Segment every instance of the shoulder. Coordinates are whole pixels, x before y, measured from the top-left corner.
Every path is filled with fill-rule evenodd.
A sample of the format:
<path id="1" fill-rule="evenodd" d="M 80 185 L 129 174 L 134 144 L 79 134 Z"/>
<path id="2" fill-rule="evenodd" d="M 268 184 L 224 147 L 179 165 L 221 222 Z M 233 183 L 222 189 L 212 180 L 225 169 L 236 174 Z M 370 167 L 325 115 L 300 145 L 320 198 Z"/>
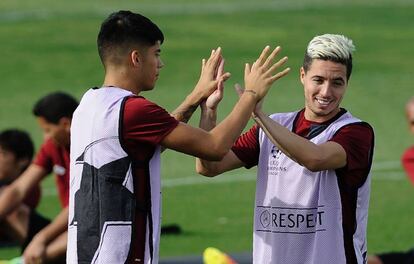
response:
<path id="1" fill-rule="evenodd" d="M 34 160 L 33 159 L 33 164 L 35 164 L 49 171 L 51 170 L 53 165 L 52 162 L 53 158 L 56 157 L 56 156 L 58 152 L 58 148 L 52 139 L 47 139 L 41 146 Z"/>
<path id="2" fill-rule="evenodd" d="M 124 122 L 129 123 L 137 123 L 145 122 L 143 123 L 151 122 L 157 120 L 163 120 L 172 118 L 170 114 L 163 108 L 156 104 L 140 96 L 127 97 L 124 102 L 123 115 Z"/>
<path id="3" fill-rule="evenodd" d="M 58 148 L 57 146 L 52 139 L 48 139 L 44 141 L 40 148 L 40 152 L 41 151 L 49 153 L 57 150 Z"/>
<path id="4" fill-rule="evenodd" d="M 173 117 L 164 109 L 156 104 L 140 96 L 133 96 L 125 99 L 122 121 L 122 128 L 125 139 L 134 138 L 132 139 L 148 140 L 157 142 L 174 128 L 178 125 L 178 121 Z"/>
<path id="5" fill-rule="evenodd" d="M 166 114 L 170 115 L 169 114 L 164 108 L 149 100 L 141 96 L 133 96 L 125 98 L 124 105 L 124 114 L 133 114 L 135 119 L 137 116 L 137 114 L 144 114 L 140 116 L 144 116 L 145 114 L 149 115 Z"/>
<path id="6" fill-rule="evenodd" d="M 344 136 L 358 140 L 365 141 L 374 139 L 374 130 L 368 123 L 360 121 L 362 122 L 356 122 L 347 124 L 338 129 L 339 130 L 335 133 L 334 137 L 340 136 Z"/>
<path id="7" fill-rule="evenodd" d="M 345 150 L 347 154 L 348 159 L 351 157 L 358 159 L 371 159 L 373 154 L 374 144 L 375 140 L 373 128 L 368 123 L 362 122 L 358 122 L 349 124 L 348 124 L 340 128 L 331 139 L 330 141 L 333 141 L 341 145 Z"/>
<path id="8" fill-rule="evenodd" d="M 337 133 L 342 131 L 343 130 L 355 132 L 366 133 L 374 135 L 374 130 L 370 124 L 354 116 L 347 110 L 343 108 L 341 108 L 340 116 L 332 123 L 337 123 L 340 127 Z"/>
<path id="9" fill-rule="evenodd" d="M 163 108 L 141 96 L 132 96 L 126 98 L 125 101 L 124 105 L 125 111 L 135 111 L 133 112 L 139 111 L 158 110 L 162 109 L 162 110 L 166 111 Z"/>

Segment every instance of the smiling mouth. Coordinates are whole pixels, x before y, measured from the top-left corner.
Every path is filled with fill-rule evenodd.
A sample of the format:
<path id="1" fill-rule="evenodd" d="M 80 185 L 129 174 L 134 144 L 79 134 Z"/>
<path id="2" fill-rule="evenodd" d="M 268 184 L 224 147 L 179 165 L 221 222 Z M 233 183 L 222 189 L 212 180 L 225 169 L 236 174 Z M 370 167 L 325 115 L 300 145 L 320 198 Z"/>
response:
<path id="1" fill-rule="evenodd" d="M 328 106 L 331 102 L 331 100 L 324 99 L 320 98 L 316 98 L 316 101 L 322 106 Z"/>

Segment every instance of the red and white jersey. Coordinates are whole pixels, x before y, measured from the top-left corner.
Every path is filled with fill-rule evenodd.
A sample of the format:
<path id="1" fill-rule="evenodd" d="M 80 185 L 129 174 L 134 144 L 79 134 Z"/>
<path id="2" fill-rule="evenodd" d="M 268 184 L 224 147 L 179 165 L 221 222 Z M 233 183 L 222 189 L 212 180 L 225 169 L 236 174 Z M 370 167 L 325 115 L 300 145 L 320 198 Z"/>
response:
<path id="1" fill-rule="evenodd" d="M 134 217 L 136 210 L 134 183 L 132 168 L 133 161 L 124 148 L 121 140 L 122 136 L 123 105 L 128 97 L 132 96 L 131 92 L 115 87 L 107 87 L 98 89 L 91 89 L 85 93 L 73 116 L 71 128 L 71 162 L 67 259 L 67 263 L 94 263 L 98 264 L 119 263 L 125 263 L 130 255 L 132 234 L 134 230 Z M 160 166 L 160 147 L 157 147 L 149 162 L 149 174 L 151 203 L 148 208 L 151 219 L 147 221 L 145 251 L 145 260 L 136 260 L 144 264 L 158 263 L 158 252 L 160 232 L 160 209 L 161 205 Z"/>
<path id="2" fill-rule="evenodd" d="M 358 187 L 350 187 L 343 183 L 336 170 L 329 170 L 314 172 L 309 170 L 292 160 L 271 143 L 271 142 L 260 128 L 258 138 L 260 146 L 254 215 L 253 263 L 262 264 L 274 263 L 289 264 L 297 264 L 316 263 L 320 264 L 343 263 L 364 263 L 367 251 L 366 234 L 370 187 L 370 176 Z M 321 144 L 330 140 L 342 128 L 352 123 L 358 123 L 362 121 L 353 117 L 349 112 L 346 112 L 309 140 L 316 144 Z M 352 248 L 350 252 L 343 226 L 345 216 L 344 211 L 350 207 L 356 224 L 349 240 Z M 273 114 L 271 118 L 292 131 L 298 112 Z"/>

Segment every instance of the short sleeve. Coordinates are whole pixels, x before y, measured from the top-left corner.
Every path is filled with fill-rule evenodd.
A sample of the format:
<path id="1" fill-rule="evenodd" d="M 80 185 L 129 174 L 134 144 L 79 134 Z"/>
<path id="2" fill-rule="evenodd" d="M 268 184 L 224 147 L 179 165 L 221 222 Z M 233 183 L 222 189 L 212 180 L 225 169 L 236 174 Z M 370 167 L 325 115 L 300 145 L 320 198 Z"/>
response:
<path id="1" fill-rule="evenodd" d="M 347 157 L 347 165 L 343 168 L 338 170 L 339 172 L 343 172 L 351 178 L 344 180 L 353 186 L 359 186 L 364 183 L 371 168 L 374 144 L 374 133 L 372 127 L 366 123 L 354 123 L 341 128 L 330 141 L 340 144 L 345 150 Z"/>
<path id="2" fill-rule="evenodd" d="M 258 163 L 260 148 L 258 140 L 258 126 L 254 125 L 252 128 L 238 138 L 234 145 L 233 144 L 232 150 L 239 159 L 244 163 L 246 168 L 250 168 L 257 165 Z"/>
<path id="3" fill-rule="evenodd" d="M 132 97 L 127 99 L 124 106 L 123 119 L 123 136 L 125 140 L 131 140 L 144 142 L 153 145 L 158 145 L 163 139 L 167 135 L 177 126 L 179 122 L 169 114 L 166 110 L 142 97 Z"/>
<path id="4" fill-rule="evenodd" d="M 37 154 L 33 162 L 33 164 L 37 165 L 41 167 L 47 171 L 47 173 L 51 173 L 52 171 L 53 165 L 52 154 L 51 154 L 53 146 L 51 139 L 48 139 L 42 144 L 40 149 Z"/>

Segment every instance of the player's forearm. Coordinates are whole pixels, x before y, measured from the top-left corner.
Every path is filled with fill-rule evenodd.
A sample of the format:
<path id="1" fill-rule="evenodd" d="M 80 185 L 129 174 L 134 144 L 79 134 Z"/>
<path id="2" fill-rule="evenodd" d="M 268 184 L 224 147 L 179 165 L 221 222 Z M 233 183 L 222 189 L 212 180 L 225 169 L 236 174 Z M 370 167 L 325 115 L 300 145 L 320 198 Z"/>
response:
<path id="1" fill-rule="evenodd" d="M 221 157 L 223 157 L 230 149 L 236 140 L 240 135 L 246 125 L 257 102 L 256 95 L 248 93 L 242 95 L 237 103 L 229 115 L 220 123 L 214 128 L 209 132 L 212 136 L 213 140 L 213 146 L 215 146 L 217 151 L 222 154 Z"/>
<path id="2" fill-rule="evenodd" d="M 211 109 L 202 104 L 201 105 L 201 116 L 200 118 L 199 127 L 203 129 L 203 130 L 210 131 L 216 126 L 217 120 L 217 113 L 216 109 Z"/>
<path id="3" fill-rule="evenodd" d="M 291 158 L 293 159 L 287 151 L 278 143 L 273 135 L 265 125 L 261 119 L 259 119 L 261 118 L 254 113 L 253 112 L 252 117 L 255 122 L 263 131 L 272 143 L 287 155 Z"/>
<path id="4" fill-rule="evenodd" d="M 182 122 L 187 123 L 199 105 L 202 99 L 200 95 L 194 94 L 194 92 L 189 95 L 186 98 L 171 114 L 175 119 Z"/>
<path id="5" fill-rule="evenodd" d="M 216 126 L 217 118 L 217 113 L 216 109 L 212 109 L 208 108 L 205 104 L 201 104 L 201 115 L 199 125 L 199 127 L 203 129 L 203 130 L 210 131 Z M 196 158 L 196 171 L 200 174 L 211 177 L 217 175 L 212 173 L 215 171 L 216 166 L 217 162 L 204 160 L 199 158 Z"/>
<path id="6" fill-rule="evenodd" d="M 320 151 L 317 145 L 293 133 L 285 127 L 276 122 L 264 113 L 261 111 L 255 114 L 255 120 L 263 130 L 269 139 L 284 153 L 292 159 L 304 166 L 312 168 L 314 162 L 320 155 Z"/>
<path id="7" fill-rule="evenodd" d="M 52 262 L 50 263 L 54 263 L 54 261 L 62 259 L 63 255 L 64 257 L 66 252 L 67 246 L 67 231 L 66 231 L 60 235 L 51 243 L 47 246 L 45 254 L 45 259 L 47 263 Z"/>
<path id="8" fill-rule="evenodd" d="M 0 194 L 0 220 L 2 220 L 9 214 L 23 201 L 24 197 L 24 195 L 15 188 L 14 185 L 10 185 L 6 187 L 5 187 Z"/>
<path id="9" fill-rule="evenodd" d="M 38 239 L 47 245 L 49 243 L 61 234 L 67 230 L 68 222 L 68 208 L 66 207 L 59 213 L 51 223 L 40 231 L 34 238 Z"/>
<path id="10" fill-rule="evenodd" d="M 47 173 L 45 169 L 40 166 L 33 164 L 31 164 L 25 171 L 12 184 L 8 185 L 0 195 L 0 219 L 2 219 L 20 205 L 25 198 L 29 191 L 37 185 L 40 181 Z"/>

